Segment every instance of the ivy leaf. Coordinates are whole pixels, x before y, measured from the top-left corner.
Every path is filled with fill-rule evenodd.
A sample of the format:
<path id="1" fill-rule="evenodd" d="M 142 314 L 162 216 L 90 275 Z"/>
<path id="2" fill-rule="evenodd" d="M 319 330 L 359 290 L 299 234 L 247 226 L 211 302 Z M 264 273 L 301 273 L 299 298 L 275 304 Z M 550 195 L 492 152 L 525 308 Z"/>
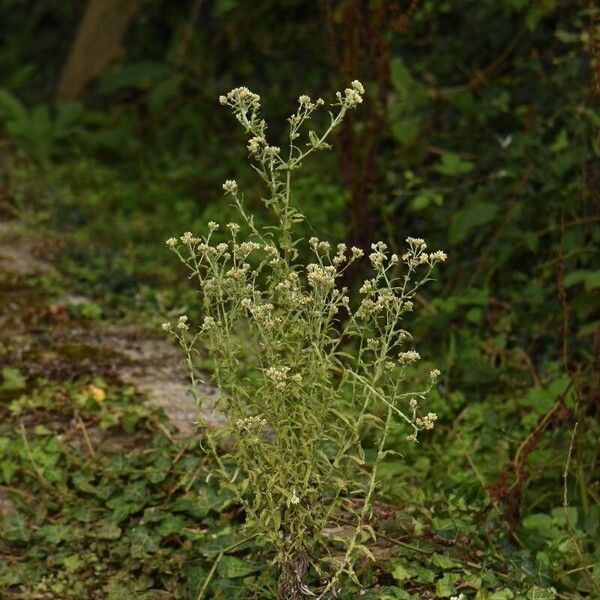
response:
<path id="1" fill-rule="evenodd" d="M 40 538 L 51 544 L 55 545 L 59 544 L 63 541 L 68 540 L 71 534 L 70 529 L 63 525 L 58 524 L 56 525 L 44 525 L 36 532 L 35 537 Z"/>
<path id="2" fill-rule="evenodd" d="M 404 563 L 398 561 L 394 563 L 394 567 L 391 573 L 395 580 L 401 582 L 406 581 L 414 577 L 414 573 L 406 567 Z"/>
<path id="3" fill-rule="evenodd" d="M 445 598 L 454 595 L 456 592 L 456 584 L 458 580 L 458 575 L 450 573 L 445 573 L 441 579 L 436 582 L 436 594 L 441 597 Z"/>
<path id="4" fill-rule="evenodd" d="M 27 524 L 23 516 L 17 513 L 18 514 L 11 515 L 4 519 L 1 530 L 2 536 L 0 536 L 9 541 L 26 542 L 30 540 L 30 532 L 28 531 Z"/>

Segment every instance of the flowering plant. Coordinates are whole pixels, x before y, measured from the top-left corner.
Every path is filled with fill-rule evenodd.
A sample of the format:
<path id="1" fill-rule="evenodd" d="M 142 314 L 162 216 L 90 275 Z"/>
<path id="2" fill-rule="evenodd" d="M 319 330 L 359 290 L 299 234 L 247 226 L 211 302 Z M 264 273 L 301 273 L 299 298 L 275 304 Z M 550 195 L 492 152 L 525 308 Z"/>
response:
<path id="1" fill-rule="evenodd" d="M 219 474 L 234 488 L 250 523 L 273 549 L 274 560 L 280 570 L 278 598 L 293 599 L 309 594 L 321 598 L 333 597 L 344 576 L 357 580 L 352 566 L 360 553 L 373 557 L 365 541 L 376 536 L 370 522 L 379 465 L 390 451 L 385 444 L 395 418 L 406 423 L 408 442 L 416 443 L 421 430 L 433 428 L 437 415 L 420 409 L 440 373 L 434 369 L 420 390 L 410 392 L 404 388 L 406 370 L 421 357 L 411 346 L 411 336 L 402 326 L 403 315 L 413 310 L 414 293 L 428 280 L 435 265 L 447 257 L 442 251 L 428 253 L 423 239 L 408 237 L 406 252 L 401 257 L 391 254 L 383 241 L 373 244 L 367 258 L 362 249 L 311 238 L 307 245 L 313 261 L 304 266 L 298 258 L 298 247 L 306 241 L 294 237 L 293 226 L 304 217 L 292 204 L 291 176 L 311 153 L 330 147 L 326 141 L 348 112 L 362 102 L 365 89 L 357 80 L 334 101 L 328 127 L 320 134 L 310 129 L 304 139 L 303 128 L 325 101 L 300 95 L 297 109 L 289 120 L 289 142 L 285 151 L 267 142 L 267 126 L 260 116 L 260 97 L 245 88 L 236 88 L 219 100 L 230 108 L 250 139 L 247 146 L 254 168 L 268 189 L 263 201 L 274 216 L 274 226 L 257 228 L 235 180 L 226 181 L 222 188 L 235 205 L 249 237 L 240 240 L 240 224 L 226 224 L 228 241 L 213 241 L 220 224 L 209 222 L 207 232 L 198 238 L 190 232 L 167 241 L 201 291 L 204 316 L 198 327 L 192 327 L 185 315 L 175 324 L 164 325 L 177 339 L 186 354 L 194 390 L 198 382 L 193 359 L 200 345 L 214 357 L 214 382 L 222 392 L 218 405 L 229 425 L 214 433 L 205 428 L 206 444 L 214 456 Z M 351 301 L 347 289 L 341 285 L 343 274 L 354 262 L 368 259 L 372 275 L 363 282 L 356 301 Z M 376 434 L 376 455 L 371 465 L 367 464 L 361 436 L 367 427 Z M 335 530 L 341 515 L 352 514 L 353 530 Z M 228 437 L 227 449 L 217 447 L 219 435 Z M 309 572 L 314 573 L 312 590 L 308 588 Z"/>

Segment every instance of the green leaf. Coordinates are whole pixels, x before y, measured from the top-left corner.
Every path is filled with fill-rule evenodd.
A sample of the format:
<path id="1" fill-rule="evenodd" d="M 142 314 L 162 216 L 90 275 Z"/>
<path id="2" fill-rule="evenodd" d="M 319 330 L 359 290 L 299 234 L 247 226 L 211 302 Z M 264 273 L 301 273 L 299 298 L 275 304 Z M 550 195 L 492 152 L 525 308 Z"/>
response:
<path id="1" fill-rule="evenodd" d="M 422 125 L 422 119 L 415 117 L 408 117 L 396 118 L 391 125 L 391 131 L 395 139 L 402 145 L 407 145 L 414 141 L 419 136 Z"/>
<path id="2" fill-rule="evenodd" d="M 564 376 L 559 378 L 542 388 L 537 387 L 530 390 L 520 401 L 521 406 L 531 407 L 534 416 L 545 414 L 555 403 L 559 395 L 565 391 L 569 383 L 569 376 Z"/>
<path id="3" fill-rule="evenodd" d="M 7 390 L 15 390 L 24 388 L 26 385 L 26 380 L 24 376 L 20 373 L 19 369 L 12 367 L 6 367 L 2 369 L 2 375 L 3 381 L 0 387 Z"/>
<path id="4" fill-rule="evenodd" d="M 74 573 L 81 570 L 86 564 L 86 561 L 78 554 L 74 554 L 67 557 L 63 560 L 63 564 L 65 568 L 68 573 Z"/>
<path id="5" fill-rule="evenodd" d="M 543 513 L 529 514 L 522 520 L 522 525 L 525 529 L 534 530 L 541 536 L 551 539 L 558 539 L 561 534 L 554 519 L 550 515 Z"/>
<path id="6" fill-rule="evenodd" d="M 409 210 L 416 212 L 423 210 L 431 206 L 441 207 L 443 204 L 443 197 L 440 193 L 428 190 L 424 190 L 412 199 L 409 206 Z"/>
<path id="7" fill-rule="evenodd" d="M 0 536 L 9 541 L 26 542 L 30 540 L 30 534 L 25 520 L 23 516 L 17 513 L 17 514 L 10 515 L 1 522 L 0 532 L 2 535 Z"/>
<path id="8" fill-rule="evenodd" d="M 8 117 L 9 118 L 23 120 L 27 119 L 27 110 L 18 98 L 6 89 L 0 87 L 0 121 L 1 121 Z"/>
<path id="9" fill-rule="evenodd" d="M 498 212 L 499 208 L 496 204 L 490 202 L 478 201 L 473 201 L 468 203 L 465 207 L 455 212 L 452 216 L 448 233 L 449 241 L 453 244 L 461 242 L 474 230 L 492 221 Z"/>
<path id="10" fill-rule="evenodd" d="M 97 529 L 93 530 L 93 536 L 99 539 L 111 540 L 115 540 L 121 537 L 122 532 L 121 528 L 114 523 L 108 522 L 102 522 Z"/>
<path id="11" fill-rule="evenodd" d="M 4 589 L 16 584 L 20 583 L 22 579 L 18 570 L 14 568 L 14 566 L 11 567 L 4 562 L 0 560 L 0 589 Z"/>
<path id="12" fill-rule="evenodd" d="M 567 131 L 563 128 L 558 135 L 554 141 L 551 146 L 552 151 L 555 153 L 561 152 L 563 150 L 568 147 L 569 143 Z"/>
<path id="13" fill-rule="evenodd" d="M 36 533 L 34 537 L 43 539 L 49 543 L 55 545 L 59 544 L 64 541 L 69 539 L 72 534 L 69 528 L 61 524 L 51 525 L 43 525 Z"/>
<path id="14" fill-rule="evenodd" d="M 462 563 L 461 563 L 446 555 L 435 553 L 432 558 L 432 564 L 433 564 L 443 569 L 450 569 L 455 568 L 462 567 Z"/>
<path id="15" fill-rule="evenodd" d="M 450 152 L 444 152 L 441 157 L 440 163 L 435 167 L 438 172 L 445 175 L 451 176 L 469 173 L 473 170 L 474 164 L 470 161 L 463 159 L 457 154 Z"/>
<path id="16" fill-rule="evenodd" d="M 258 566 L 254 563 L 232 556 L 224 556 L 221 560 L 219 566 L 219 573 L 224 577 L 231 579 L 243 577 L 255 572 L 258 570 Z"/>
<path id="17" fill-rule="evenodd" d="M 182 516 L 169 514 L 161 521 L 157 528 L 157 532 L 163 537 L 165 537 L 174 533 L 177 533 L 181 531 L 184 525 L 184 519 Z"/>
<path id="18" fill-rule="evenodd" d="M 583 283 L 587 292 L 600 288 L 600 270 L 595 271 L 583 270 L 576 270 L 569 273 L 565 276 L 564 283 L 565 287 L 571 287 L 578 284 Z"/>
<path id="19" fill-rule="evenodd" d="M 436 582 L 436 594 L 441 597 L 445 598 L 454 595 L 456 592 L 456 584 L 458 580 L 458 575 L 450 573 L 445 573 L 441 579 Z"/>
<path id="20" fill-rule="evenodd" d="M 0 462 L 0 468 L 4 482 L 10 484 L 13 479 L 15 474 L 19 471 L 19 466 L 16 462 L 8 460 L 3 458 Z"/>
<path id="21" fill-rule="evenodd" d="M 395 561 L 394 566 L 391 573 L 395 580 L 402 582 L 411 579 L 415 575 L 404 563 L 399 561 Z"/>
<path id="22" fill-rule="evenodd" d="M 396 57 L 392 60 L 390 69 L 391 73 L 391 80 L 392 84 L 397 91 L 405 92 L 415 84 L 414 80 L 407 66 L 401 57 Z"/>

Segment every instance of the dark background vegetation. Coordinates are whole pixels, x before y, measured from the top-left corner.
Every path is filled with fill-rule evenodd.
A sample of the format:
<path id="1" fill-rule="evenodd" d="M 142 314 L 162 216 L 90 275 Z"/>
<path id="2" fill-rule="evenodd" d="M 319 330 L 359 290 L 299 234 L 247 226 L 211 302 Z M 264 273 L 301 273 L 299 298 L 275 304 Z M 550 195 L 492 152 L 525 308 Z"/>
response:
<path id="1" fill-rule="evenodd" d="M 226 178 L 236 178 L 260 213 L 260 191 L 247 165 L 243 140 L 230 115 L 218 105 L 217 96 L 240 84 L 260 94 L 275 138 L 302 92 L 326 98 L 356 77 L 367 87 L 366 101 L 339 132 L 333 152 L 307 164 L 293 201 L 308 218 L 306 233 L 367 247 L 378 238 L 399 249 L 407 235 L 422 237 L 450 258 L 422 298 L 411 326 L 421 354 L 444 374 L 433 402 L 441 427 L 415 451 L 405 447 L 400 430 L 395 443 L 405 458 L 390 461 L 382 497 L 398 508 L 385 518 L 393 539 L 426 539 L 425 551 L 385 561 L 369 575 L 372 584 L 388 585 L 390 598 L 448 597 L 457 591 L 499 600 L 554 587 L 562 598 L 599 598 L 600 557 L 599 412 L 600 327 L 598 243 L 600 239 L 600 10 L 587 0 L 259 0 L 127 0 L 131 13 L 122 37 L 98 49 L 98 34 L 82 32 L 92 50 L 75 57 L 73 42 L 88 4 L 69 0 L 0 0 L 0 211 L 4 218 L 24 222 L 50 244 L 66 287 L 91 299 L 88 317 L 111 323 L 139 319 L 155 326 L 166 314 L 193 307 L 193 299 L 162 241 L 185 230 L 200 231 L 208 219 L 226 221 L 232 213 L 219 187 Z M 171 593 L 172 597 L 195 598 L 204 568 L 196 537 L 173 543 L 181 513 L 222 529 L 236 520 L 214 499 L 201 509 L 176 512 L 164 497 L 164 478 L 151 483 L 134 477 L 126 485 L 152 486 L 168 517 L 144 522 L 144 544 L 138 541 L 143 504 L 115 519 L 115 490 L 95 492 L 94 509 L 112 526 L 95 551 L 106 568 L 92 578 L 75 559 L 84 543 L 72 527 L 73 519 L 51 504 L 46 514 L 70 532 L 34 537 L 44 527 L 22 506 L 0 539 L 0 590 L 24 594 L 20 567 L 40 578 L 62 568 L 74 594 L 126 594 Z M 0 459 L 15 466 L 0 471 L 0 488 L 40 491 L 18 460 L 26 461 L 22 437 L 0 436 Z M 259 567 L 236 571 L 232 561 L 214 585 L 214 597 L 242 597 Z M 13 391 L 28 374 L 6 358 L 3 386 Z M 63 382 L 34 380 L 27 393 L 38 394 Z M 66 77 L 68 61 L 77 59 L 85 66 L 79 77 Z M 105 52 L 108 62 L 92 77 L 91 57 Z M 150 447 L 159 461 L 170 452 L 164 439 Z M 20 410 L 1 408 L 12 432 Z M 456 545 L 469 549 L 457 565 L 448 556 Z M 86 484 L 102 485 L 88 465 Z M 111 29 L 110 1 L 102 26 Z M 62 557 L 49 571 L 48 555 Z M 151 459 L 125 453 L 133 463 Z M 576 423 L 571 462 L 566 459 Z M 70 387 L 88 384 L 70 377 Z M 70 471 L 62 485 L 73 487 Z M 38 443 L 52 444 L 50 432 Z M 571 475 L 563 488 L 565 466 Z"/>

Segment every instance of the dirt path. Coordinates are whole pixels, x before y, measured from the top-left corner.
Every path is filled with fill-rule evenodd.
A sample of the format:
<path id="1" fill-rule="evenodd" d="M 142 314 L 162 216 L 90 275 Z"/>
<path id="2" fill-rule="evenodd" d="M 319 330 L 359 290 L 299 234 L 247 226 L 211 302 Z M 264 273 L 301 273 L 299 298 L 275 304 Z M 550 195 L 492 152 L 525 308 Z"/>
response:
<path id="1" fill-rule="evenodd" d="M 52 279 L 58 276 L 52 264 L 43 259 L 43 240 L 37 239 L 14 221 L 0 223 L 0 368 L 11 365 L 36 375 L 69 379 L 78 375 L 91 374 L 117 378 L 123 382 L 132 385 L 147 397 L 149 403 L 162 408 L 176 428 L 178 437 L 194 435 L 198 409 L 188 389 L 188 381 L 179 351 L 158 333 L 141 326 L 116 327 L 102 323 L 87 324 L 72 318 L 70 307 L 85 302 L 85 298 L 66 295 L 51 300 L 41 282 L 42 278 Z M 218 395 L 216 388 L 206 385 L 200 391 L 207 399 L 202 413 L 212 427 L 224 424 L 224 416 L 213 408 Z"/>

